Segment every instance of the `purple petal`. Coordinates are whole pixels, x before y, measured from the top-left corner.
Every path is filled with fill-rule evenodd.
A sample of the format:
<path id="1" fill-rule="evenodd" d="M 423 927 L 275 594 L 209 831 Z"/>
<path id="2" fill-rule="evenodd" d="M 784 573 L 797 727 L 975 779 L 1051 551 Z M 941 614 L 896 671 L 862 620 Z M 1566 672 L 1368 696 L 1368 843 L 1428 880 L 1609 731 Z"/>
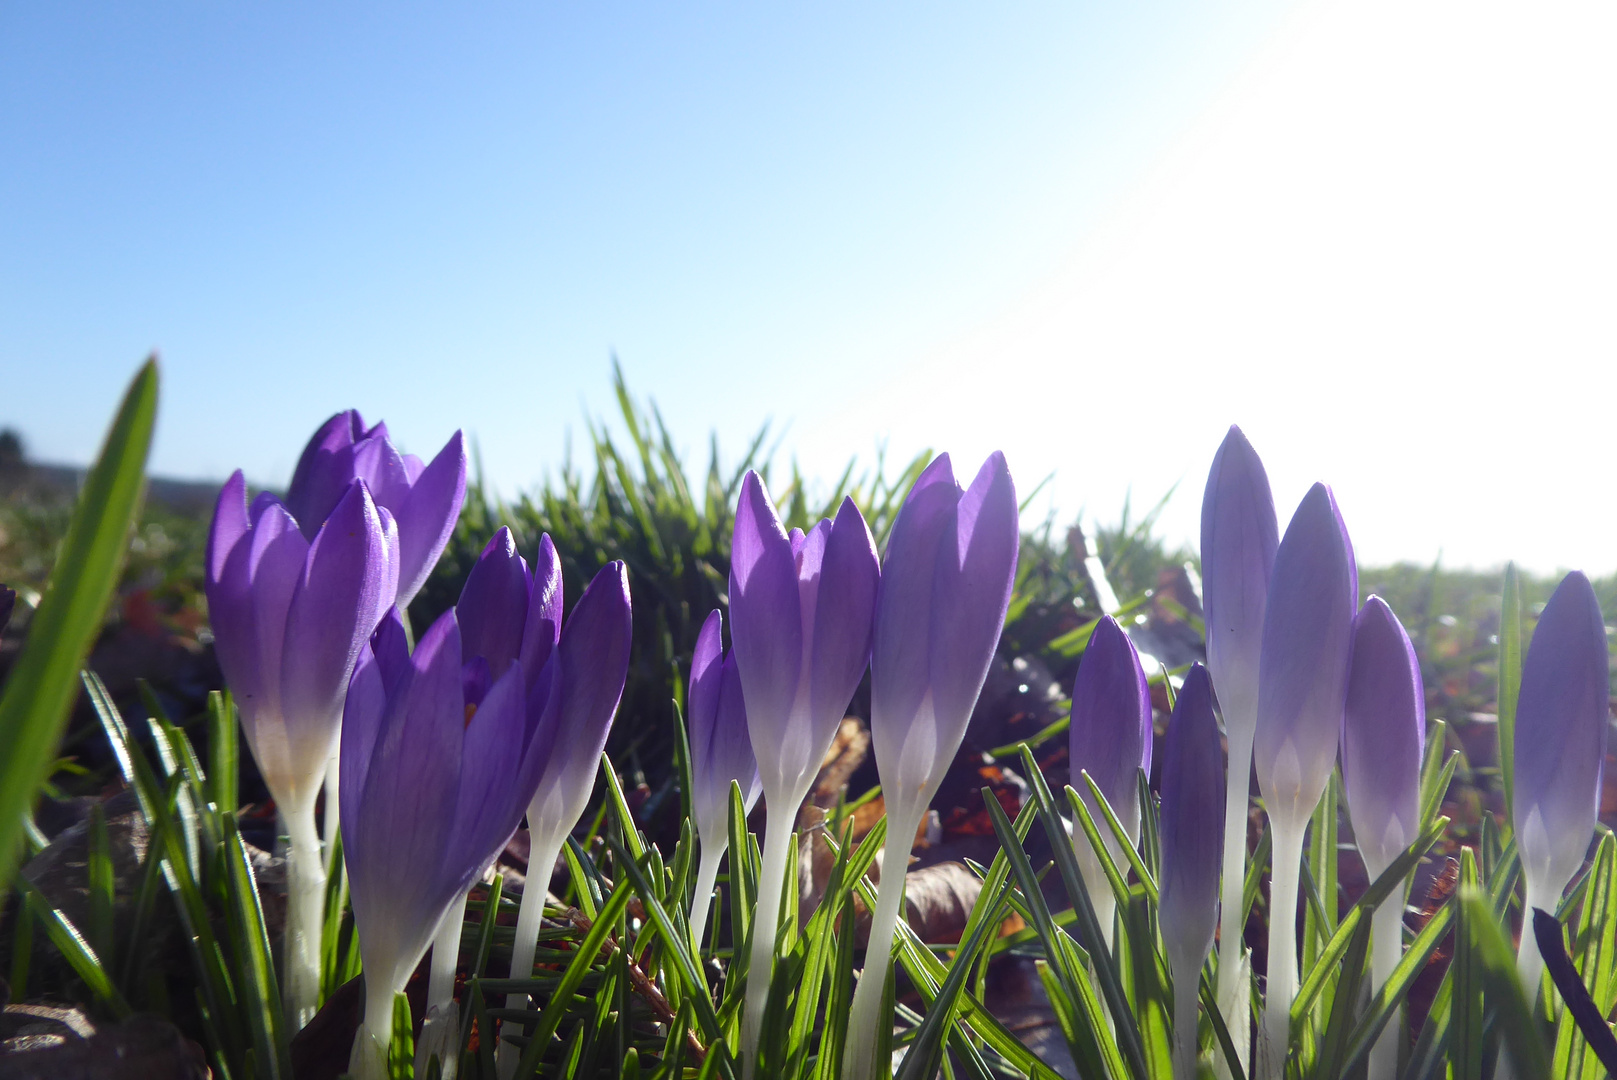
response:
<path id="1" fill-rule="evenodd" d="M 549 661 L 560 638 L 563 613 L 563 581 L 559 563 L 552 540 L 548 534 L 543 534 L 540 539 L 532 574 L 532 583 L 522 637 L 521 658 L 531 691 L 534 683 Z"/>
<path id="2" fill-rule="evenodd" d="M 244 482 L 239 469 L 226 483 L 218 499 L 207 543 L 204 586 L 217 656 L 225 679 L 243 712 L 243 721 L 250 726 L 254 719 L 255 701 L 262 700 L 265 677 L 258 660 L 259 649 L 253 612 L 252 581 L 249 556 L 251 541 Z"/>
<path id="3" fill-rule="evenodd" d="M 1149 770 L 1152 741 L 1151 705 L 1147 679 L 1133 643 L 1113 617 L 1107 615 L 1096 624 L 1083 655 L 1073 685 L 1069 746 L 1073 785 L 1092 809 L 1098 809 L 1078 774 L 1087 771 L 1121 821 L 1134 832 L 1138 827 L 1137 770 Z"/>
<path id="4" fill-rule="evenodd" d="M 582 595 L 564 630 L 555 658 L 555 741 L 539 787 L 539 798 L 553 794 L 575 821 L 592 790 L 599 762 L 626 679 L 632 632 L 630 600 L 626 571 L 620 560 L 603 567 Z"/>
<path id="5" fill-rule="evenodd" d="M 277 502 L 261 506 L 248 546 L 246 569 L 251 578 L 253 637 L 257 678 L 243 683 L 243 711 L 267 718 L 284 719 L 281 704 L 284 639 L 290 606 L 304 569 L 310 547 L 287 512 Z M 263 751 L 263 744 L 254 743 L 255 754 Z"/>
<path id="6" fill-rule="evenodd" d="M 931 628 L 931 678 L 941 746 L 951 758 L 960 743 L 998 644 L 1015 579 L 1019 545 L 1018 506 L 1013 483 L 1002 453 L 993 453 L 956 504 L 954 529 L 944 532 L 934 584 L 934 622 Z"/>
<path id="7" fill-rule="evenodd" d="M 390 564 L 389 539 L 363 482 L 355 481 L 310 546 L 304 573 L 298 582 L 287 615 L 282 662 L 282 705 L 292 757 L 310 771 L 321 769 L 329 755 L 341 713 L 343 698 L 360 649 L 374 629 L 385 604 Z"/>
<path id="8" fill-rule="evenodd" d="M 464 499 L 467 463 L 462 434 L 458 430 L 434 459 L 424 469 L 401 505 L 390 507 L 398 520 L 400 539 L 400 564 L 397 604 L 406 608 L 425 582 L 453 532 Z"/>
<path id="9" fill-rule="evenodd" d="M 1610 722 L 1608 645 L 1600 606 L 1589 581 L 1580 571 L 1565 576 L 1540 614 L 1523 666 L 1518 699 L 1514 747 L 1514 820 L 1524 867 L 1533 883 L 1554 886 L 1557 896 L 1585 857 L 1598 809 Z"/>
<path id="10" fill-rule="evenodd" d="M 755 748 L 764 754 L 777 753 L 795 702 L 804 652 L 803 626 L 797 569 L 791 545 L 759 476 L 750 471 L 744 479 L 735 521 L 730 580 L 732 639 L 748 704 L 749 723 Z"/>
<path id="11" fill-rule="evenodd" d="M 525 561 L 518 553 L 510 530 L 502 526 L 489 542 L 469 573 L 456 606 L 462 636 L 463 660 L 481 657 L 486 660 L 492 678 L 499 679 L 518 658 L 523 648 L 524 627 L 527 621 L 531 580 Z"/>
<path id="12" fill-rule="evenodd" d="M 1203 600 L 1208 666 L 1228 721 L 1247 726 L 1255 715 L 1262 629 L 1268 586 L 1278 543 L 1277 520 L 1267 476 L 1260 459 L 1238 427 L 1232 426 L 1215 456 L 1204 494 L 1201 523 Z"/>
<path id="13" fill-rule="evenodd" d="M 356 475 L 353 469 L 353 445 L 366 435 L 363 420 L 356 409 L 335 414 L 321 425 L 302 452 L 287 492 L 286 505 L 306 537 L 312 539 Z"/>
<path id="14" fill-rule="evenodd" d="M 364 801 L 364 788 L 376 742 L 382 729 L 388 703 L 387 688 L 389 681 L 372 647 L 368 645 L 361 650 L 346 696 L 340 735 L 339 762 L 339 810 L 344 836 L 345 857 L 352 862 L 365 857 L 360 853 L 359 814 Z"/>
<path id="15" fill-rule="evenodd" d="M 745 809 L 750 812 L 761 793 L 761 781 L 749 734 L 743 691 L 736 662 L 733 653 L 725 659 L 721 672 L 721 690 L 713 749 L 710 755 L 714 773 L 724 778 L 721 795 L 726 820 L 728 815 L 729 784 L 733 780 L 739 784 Z"/>
<path id="16" fill-rule="evenodd" d="M 404 457 L 388 439 L 385 431 L 365 437 L 354 445 L 353 468 L 355 478 L 365 480 L 378 504 L 391 508 L 403 505 L 412 488 Z"/>
<path id="17" fill-rule="evenodd" d="M 817 726 L 812 744 L 822 759 L 869 664 L 873 619 L 881 572 L 874 542 L 865 520 L 851 499 L 844 498 L 833 524 L 822 521 L 813 531 L 805 548 L 805 559 L 818 542 L 815 537 L 824 536 L 814 614 L 810 679 L 811 713 Z"/>
<path id="18" fill-rule="evenodd" d="M 242 471 L 238 469 L 227 480 L 219 494 L 206 545 L 205 558 L 205 584 L 211 585 L 221 578 L 227 557 L 246 535 L 250 527 L 247 512 L 246 487 Z"/>
<path id="19" fill-rule="evenodd" d="M 511 750 L 521 742 L 525 720 L 525 682 L 521 668 L 513 667 L 490 689 L 465 727 L 458 796 L 453 815 L 453 834 L 445 852 L 444 881 L 454 894 L 465 889 L 493 862 L 517 828 L 531 793 L 517 789 L 522 759 Z"/>
<path id="20" fill-rule="evenodd" d="M 705 620 L 699 633 L 693 654 L 687 698 L 687 726 L 692 755 L 692 769 L 697 771 L 699 760 L 704 768 L 711 749 L 716 729 L 722 677 L 722 615 L 716 608 Z"/>
<path id="21" fill-rule="evenodd" d="M 391 607 L 381 620 L 371 638 L 370 647 L 379 666 L 382 678 L 391 695 L 391 689 L 409 670 L 410 654 L 408 636 L 404 628 L 400 611 L 397 607 Z"/>
<path id="22" fill-rule="evenodd" d="M 444 887 L 438 876 L 453 829 L 461 768 L 464 725 L 459 635 L 452 608 L 425 633 L 412 657 L 409 672 L 392 693 L 368 768 L 355 831 L 360 857 L 347 860 L 357 920 L 362 934 L 377 932 L 379 924 L 412 939 L 400 943 L 407 954 L 432 935 Z"/>
<path id="23" fill-rule="evenodd" d="M 944 538 L 955 525 L 954 510 L 962 493 L 953 477 L 948 454 L 939 454 L 917 480 L 896 517 L 889 536 L 877 594 L 872 643 L 872 734 L 878 761 L 896 759 L 931 687 L 931 637 L 934 627 L 935 582 Z"/>
<path id="24" fill-rule="evenodd" d="M 1218 912 L 1226 778 L 1218 724 L 1214 713 L 1212 687 L 1206 669 L 1195 663 L 1187 674 L 1175 704 L 1165 740 L 1160 809 L 1161 872 L 1160 883 L 1160 923 L 1162 938 L 1169 954 L 1190 961 L 1182 970 L 1196 970 L 1212 945 Z"/>
<path id="25" fill-rule="evenodd" d="M 1278 547 L 1267 600 L 1260 654 L 1260 680 L 1253 763 L 1270 813 L 1311 814 L 1334 765 L 1346 693 L 1353 620 L 1357 607 L 1356 574 L 1344 527 L 1329 488 L 1317 483 L 1304 497 Z"/>
<path id="26" fill-rule="evenodd" d="M 1420 776 L 1424 751 L 1424 694 L 1418 660 L 1408 636 L 1387 603 L 1372 595 L 1354 619 L 1351 661 L 1341 733 L 1341 769 L 1356 841 L 1373 878 L 1417 838 L 1419 826 Z"/>
<path id="27" fill-rule="evenodd" d="M 475 655 L 471 660 L 464 663 L 462 667 L 462 691 L 465 704 L 471 708 L 479 707 L 495 681 L 485 657 Z"/>

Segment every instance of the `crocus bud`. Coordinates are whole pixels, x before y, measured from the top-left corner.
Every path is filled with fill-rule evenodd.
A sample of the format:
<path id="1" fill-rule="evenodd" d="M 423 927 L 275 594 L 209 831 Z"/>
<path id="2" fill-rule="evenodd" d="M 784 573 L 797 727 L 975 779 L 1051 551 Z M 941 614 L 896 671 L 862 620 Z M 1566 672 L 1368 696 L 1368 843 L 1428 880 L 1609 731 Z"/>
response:
<path id="1" fill-rule="evenodd" d="M 748 1080 L 756 1066 L 757 1041 L 773 963 L 777 913 L 797 810 L 814 778 L 868 662 L 879 567 L 874 544 L 865 521 L 850 499 L 844 500 L 834 521 L 822 520 L 807 533 L 786 533 L 759 475 L 750 471 L 743 481 L 734 527 L 729 594 L 732 625 L 732 646 L 745 699 L 748 726 L 768 813 L 760 870 L 756 926 L 743 1015 L 742 1039 L 743 1077 Z"/>
<path id="2" fill-rule="evenodd" d="M 1152 713 L 1148 682 L 1134 644 L 1113 617 L 1103 616 L 1092 632 L 1074 681 L 1069 736 L 1072 783 L 1091 811 L 1116 861 L 1125 859 L 1080 773 L 1088 772 L 1132 839 L 1137 842 L 1140 822 L 1136 775 L 1140 770 L 1150 771 L 1153 738 Z M 1085 837 L 1077 838 L 1085 853 L 1093 854 Z M 1109 888 L 1103 880 L 1098 887 Z"/>
<path id="3" fill-rule="evenodd" d="M 310 539 L 354 478 L 365 480 L 377 504 L 391 511 L 399 531 L 400 567 L 395 601 L 405 609 L 425 582 L 453 532 L 464 497 L 467 465 L 462 435 L 457 431 L 430 464 L 398 452 L 391 442 L 384 422 L 368 428 L 357 410 L 347 410 L 328 419 L 315 434 L 302 453 L 287 493 L 286 507 Z"/>
<path id="4" fill-rule="evenodd" d="M 1166 735 L 1161 780 L 1159 910 L 1160 932 L 1174 982 L 1174 1077 L 1178 1080 L 1195 1080 L 1198 1043 L 1197 994 L 1201 969 L 1213 940 L 1219 909 L 1219 888 L 1223 838 L 1222 821 L 1226 782 L 1220 734 L 1214 711 L 1211 681 L 1205 668 L 1195 663 L 1189 670 L 1176 700 Z"/>
<path id="5" fill-rule="evenodd" d="M 1258 667 L 1266 598 L 1278 541 L 1277 520 L 1267 476 L 1260 459 L 1239 428 L 1232 426 L 1215 456 L 1205 489 L 1201 521 L 1202 583 L 1207 662 L 1227 726 L 1244 728 L 1248 733 L 1244 741 L 1249 745 L 1258 694 Z"/>
<path id="6" fill-rule="evenodd" d="M 998 642 L 1015 577 L 1019 546 L 1018 511 L 1014 486 L 1002 453 L 993 453 L 964 492 L 955 480 L 947 453 L 939 455 L 917 480 L 892 526 L 876 614 L 872 656 L 872 739 L 887 804 L 914 803 L 923 810 L 959 747 Z"/>
<path id="7" fill-rule="evenodd" d="M 872 738 L 888 816 L 888 837 L 901 844 L 892 861 L 887 859 L 865 953 L 866 963 L 853 1000 L 842 1075 L 847 1080 L 876 1076 L 876 1028 L 887 1021 L 880 1009 L 905 882 L 909 840 L 961 743 L 1000 636 L 1015 579 L 1019 545 L 1018 508 L 1014 487 L 1003 455 L 995 451 L 985 462 L 967 490 L 961 492 L 946 454 L 939 455 L 917 480 L 893 524 L 877 604 L 872 659 Z"/>
<path id="8" fill-rule="evenodd" d="M 1355 838 L 1371 880 L 1379 876 L 1417 837 L 1419 828 L 1420 775 L 1424 752 L 1424 696 L 1419 663 L 1410 640 L 1390 607 L 1380 597 L 1370 596 L 1354 620 L 1350 670 L 1341 733 L 1342 776 Z"/>
<path id="9" fill-rule="evenodd" d="M 624 563 L 614 560 L 598 572 L 577 603 L 539 677 L 529 679 L 528 712 L 541 717 L 535 737 L 549 750 L 527 811 L 530 839 L 528 872 L 513 943 L 511 972 L 532 973 L 548 881 L 562 847 L 588 803 L 614 716 L 626 682 L 632 631 L 630 593 Z M 542 543 L 522 648 L 539 647 L 560 623 L 561 596 L 559 575 L 548 593 L 546 565 L 555 566 L 554 551 Z M 512 1044 L 501 1041 L 497 1059 L 501 1077 L 513 1075 L 519 1053 Z M 525 1008 L 526 994 L 508 995 L 507 1008 Z"/>
<path id="10" fill-rule="evenodd" d="M 760 477 L 751 471 L 744 480 L 735 524 L 730 591 L 733 647 L 746 700 L 749 727 L 766 797 L 774 809 L 790 816 L 815 775 L 869 659 L 871 622 L 879 571 L 873 540 L 861 514 L 850 499 L 844 500 L 834 521 L 822 520 L 806 534 L 796 530 L 786 534 Z M 785 806 L 775 800 L 795 790 L 797 797 Z"/>
<path id="11" fill-rule="evenodd" d="M 1278 541 L 1276 516 L 1267 476 L 1259 458 L 1239 428 L 1232 425 L 1215 456 L 1204 494 L 1201 523 L 1202 594 L 1208 667 L 1219 701 L 1227 737 L 1229 780 L 1224 811 L 1224 857 L 1218 973 L 1218 1001 L 1231 1031 L 1243 1031 L 1248 994 L 1244 985 L 1242 888 L 1244 882 L 1252 749 L 1255 734 L 1260 648 L 1268 587 Z M 1248 1042 L 1243 1038 L 1236 1040 L 1237 1057 L 1244 1070 L 1248 1062 Z"/>
<path id="12" fill-rule="evenodd" d="M 731 783 L 739 783 L 745 809 L 750 811 L 762 791 L 747 725 L 747 716 L 733 650 L 727 658 L 722 652 L 722 614 L 715 609 L 703 624 L 694 650 L 687 703 L 692 787 L 690 794 L 693 822 L 701 849 L 691 921 L 699 941 L 706 928 L 706 917 L 720 861 L 729 843 L 728 825 Z"/>
<path id="13" fill-rule="evenodd" d="M 722 614 L 715 609 L 703 623 L 694 651 L 688 697 L 688 719 L 693 790 L 690 794 L 694 827 L 702 845 L 723 847 L 727 840 L 731 782 L 739 783 L 746 808 L 750 810 L 762 790 L 747 728 L 747 716 L 733 651 L 726 657 L 722 650 Z"/>
<path id="14" fill-rule="evenodd" d="M 1352 640 L 1352 625 L 1357 606 L 1357 573 L 1350 541 L 1328 486 L 1316 483 L 1303 498 L 1277 550 L 1263 624 L 1254 762 L 1268 813 L 1302 821 L 1312 814 L 1334 766 L 1344 706 Z"/>
<path id="15" fill-rule="evenodd" d="M 1586 854 L 1598 810 L 1610 719 L 1608 646 L 1599 603 L 1585 575 L 1573 571 L 1562 580 L 1541 613 L 1523 665 L 1517 706 L 1514 748 L 1514 827 L 1531 901 L 1536 891 L 1542 899 L 1536 906 L 1552 909 Z"/>
<path id="16" fill-rule="evenodd" d="M 1222 840 L 1221 816 L 1226 784 L 1223 755 L 1210 678 L 1205 667 L 1193 663 L 1178 694 L 1165 740 L 1161 782 L 1160 832 L 1161 865 L 1159 909 L 1162 939 L 1177 974 L 1182 970 L 1194 979 L 1213 941 L 1217 917 Z"/>
<path id="17" fill-rule="evenodd" d="M 1253 762 L 1270 820 L 1273 840 L 1268 983 L 1259 1076 L 1282 1076 L 1289 1040 L 1289 1011 L 1296 994 L 1298 974 L 1294 924 L 1304 832 L 1335 764 L 1346 695 L 1353 620 L 1357 607 L 1357 572 L 1349 539 L 1329 488 L 1318 483 L 1307 492 L 1278 546 L 1266 604 L 1259 663 L 1259 686 Z"/>
<path id="18" fill-rule="evenodd" d="M 394 995 L 403 989 L 445 916 L 503 849 L 518 824 L 529 791 L 524 782 L 525 688 L 521 668 L 513 665 L 474 703 L 464 692 L 462 642 L 453 609 L 427 630 L 413 656 L 407 653 L 403 629 L 395 614 L 384 622 L 354 674 L 343 726 L 340 797 L 345 857 L 366 979 L 366 1011 L 349 1069 L 361 1079 L 383 1077 Z"/>
<path id="19" fill-rule="evenodd" d="M 260 495 L 249 510 L 242 473 L 234 473 L 219 496 L 207 546 L 204 581 L 217 656 L 240 713 L 248 745 L 278 806 L 288 815 L 306 808 L 310 814 L 337 736 L 347 684 L 357 658 L 395 593 L 398 568 L 398 538 L 391 517 L 374 503 L 363 481 L 350 483 L 322 526 L 306 541 L 296 521 L 273 495 Z"/>

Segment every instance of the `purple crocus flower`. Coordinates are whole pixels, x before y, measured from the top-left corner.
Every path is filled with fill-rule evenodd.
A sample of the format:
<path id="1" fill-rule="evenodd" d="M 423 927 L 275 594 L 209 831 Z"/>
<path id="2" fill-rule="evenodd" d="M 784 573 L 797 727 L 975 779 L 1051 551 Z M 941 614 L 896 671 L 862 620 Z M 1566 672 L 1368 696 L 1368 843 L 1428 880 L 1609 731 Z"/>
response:
<path id="1" fill-rule="evenodd" d="M 731 783 L 739 783 L 745 808 L 750 812 L 762 789 L 748 731 L 746 711 L 734 652 L 722 655 L 722 614 L 714 609 L 703 624 L 694 650 L 687 701 L 692 789 L 690 796 L 693 821 L 701 850 L 690 922 L 700 944 L 719 866 L 727 846 Z"/>
<path id="2" fill-rule="evenodd" d="M 1380 597 L 1370 596 L 1354 620 L 1350 670 L 1341 729 L 1342 776 L 1356 841 L 1371 879 L 1378 877 L 1417 837 L 1419 829 L 1420 776 L 1425 744 L 1424 691 L 1415 650 L 1397 617 Z"/>
<path id="3" fill-rule="evenodd" d="M 336 742 L 349 676 L 368 637 L 395 595 L 398 570 L 398 538 L 391 515 L 374 503 L 364 481 L 351 482 L 312 539 L 306 539 L 296 520 L 272 494 L 262 494 L 248 507 L 242 473 L 235 472 L 221 491 L 208 537 L 204 581 L 218 660 L 239 710 L 245 738 L 287 829 L 289 873 L 285 989 L 289 1014 L 299 1026 L 311 1017 L 318 999 L 319 949 L 325 874 L 315 822 L 315 802 Z"/>
<path id="4" fill-rule="evenodd" d="M 1514 825 L 1526 886 L 1526 911 L 1538 908 L 1553 911 L 1587 852 L 1599 805 L 1610 721 L 1608 644 L 1599 603 L 1585 574 L 1574 571 L 1563 578 L 1541 613 L 1522 668 L 1517 707 L 1514 747 Z M 1522 933 L 1518 967 L 1530 1001 L 1535 998 L 1543 967 L 1533 933 Z"/>
<path id="5" fill-rule="evenodd" d="M 348 410 L 332 416 L 316 432 L 301 455 L 287 493 L 286 506 L 310 539 L 354 479 L 365 479 L 377 504 L 391 511 L 399 531 L 400 567 L 395 603 L 406 609 L 426 580 L 453 531 L 465 494 L 467 462 L 462 435 L 458 430 L 429 464 L 400 452 L 392 445 L 384 422 L 368 428 L 358 410 Z"/>
<path id="6" fill-rule="evenodd" d="M 1408 636 L 1389 606 L 1380 597 L 1370 596 L 1354 619 L 1351 663 L 1341 731 L 1342 776 L 1355 838 L 1370 878 L 1374 881 L 1417 838 L 1419 827 L 1420 775 L 1424 752 L 1424 692 L 1417 658 Z M 1401 959 L 1403 942 L 1403 893 L 1401 888 L 1372 913 L 1372 993 L 1383 986 Z M 1385 1029 L 1371 1051 L 1370 1080 L 1382 1080 L 1396 1075 L 1400 1025 L 1394 1022 Z"/>
<path id="7" fill-rule="evenodd" d="M 749 471 L 742 484 L 733 537 L 730 582 L 732 644 L 746 704 L 747 721 L 768 811 L 757 906 L 765 928 L 755 933 L 743 1020 L 742 1048 L 745 1076 L 755 1067 L 757 1039 L 774 959 L 774 927 L 796 813 L 814 778 L 868 662 L 879 565 L 869 529 L 851 499 L 844 499 L 834 521 L 822 520 L 807 533 L 784 530 L 759 474 Z"/>
<path id="8" fill-rule="evenodd" d="M 1015 581 L 1019 543 L 1018 503 L 1004 456 L 996 451 L 986 460 L 966 491 L 956 483 L 947 454 L 939 455 L 916 481 L 892 527 L 879 591 L 872 652 L 872 739 L 888 815 L 888 837 L 897 842 L 894 860 L 886 862 L 865 954 L 866 965 L 855 993 L 843 1069 L 844 1079 L 875 1075 L 876 1035 L 892 943 L 904 890 L 909 842 L 963 738 L 996 648 Z"/>
<path id="9" fill-rule="evenodd" d="M 1161 869 L 1159 903 L 1160 931 L 1174 980 L 1174 1013 L 1175 1077 L 1195 1077 L 1197 1053 L 1197 990 L 1201 968 L 1213 941 L 1218 912 L 1223 837 L 1220 816 L 1225 800 L 1226 777 L 1211 682 L 1205 667 L 1193 663 L 1178 694 L 1165 739 L 1160 812 Z"/>
<path id="10" fill-rule="evenodd" d="M 1357 574 L 1351 544 L 1329 487 L 1316 483 L 1303 498 L 1278 547 L 1267 599 L 1261 643 L 1254 764 L 1270 821 L 1273 844 L 1269 962 L 1262 1075 L 1281 1076 L 1289 1041 L 1289 1010 L 1296 993 L 1298 976 L 1294 921 L 1305 828 L 1334 767 L 1346 696 L 1354 617 L 1357 607 Z"/>
<path id="11" fill-rule="evenodd" d="M 1229 775 L 1224 813 L 1224 856 L 1218 988 L 1219 1005 L 1232 1032 L 1246 1030 L 1236 1019 L 1244 1015 L 1248 993 L 1241 976 L 1244 971 L 1241 892 L 1244 880 L 1252 751 L 1256 720 L 1260 644 L 1268 587 L 1278 541 L 1277 519 L 1266 473 L 1260 459 L 1238 426 L 1231 427 L 1215 456 L 1204 493 L 1201 523 L 1202 592 L 1208 669 L 1217 692 L 1228 742 Z M 1235 1046 L 1243 1069 L 1248 1062 L 1248 1040 L 1238 1039 Z"/>
<path id="12" fill-rule="evenodd" d="M 366 1008 L 363 1027 L 356 1037 L 350 1069 L 360 1079 L 384 1077 L 394 995 L 402 990 L 444 920 L 502 850 L 517 827 L 542 761 L 528 720 L 523 670 L 514 663 L 487 687 L 465 677 L 462 636 L 454 609 L 444 614 L 423 637 L 412 656 L 396 607 L 379 629 L 354 672 L 343 725 L 340 797 L 345 857 L 366 979 Z"/>
<path id="13" fill-rule="evenodd" d="M 468 707 L 476 707 L 500 680 L 514 670 L 521 682 L 525 719 L 522 744 L 504 752 L 519 754 L 525 764 L 517 789 L 522 807 L 532 798 L 553 743 L 560 697 L 552 697 L 555 655 L 561 629 L 562 581 L 556 553 L 548 534 L 541 537 L 533 573 L 518 552 L 510 530 L 502 527 L 489 542 L 469 573 L 456 608 L 461 650 L 463 693 Z M 452 1008 L 454 981 L 466 897 L 464 893 L 452 903 L 433 948 L 425 1021 L 417 1043 L 418 1071 L 425 1074 L 431 1053 L 446 1059 L 458 1044 L 458 1013 Z"/>

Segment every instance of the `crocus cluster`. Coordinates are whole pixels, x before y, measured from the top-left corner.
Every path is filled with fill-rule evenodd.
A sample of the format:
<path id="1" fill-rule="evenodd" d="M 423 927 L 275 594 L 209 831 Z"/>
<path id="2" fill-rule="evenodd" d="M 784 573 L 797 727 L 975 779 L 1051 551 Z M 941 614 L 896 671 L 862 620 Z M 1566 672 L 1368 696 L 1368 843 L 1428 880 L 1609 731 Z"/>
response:
<path id="1" fill-rule="evenodd" d="M 243 475 L 236 471 L 220 494 L 209 535 L 204 584 L 219 661 L 240 712 L 247 741 L 279 809 L 288 840 L 289 903 L 284 984 L 289 1014 L 299 1026 L 311 1017 L 317 1000 L 319 933 L 326 873 L 315 826 L 315 800 L 334 760 L 346 686 L 361 648 L 389 606 L 406 604 L 427 577 L 452 532 L 464 496 L 466 461 L 458 431 L 429 466 L 395 450 L 382 423 L 368 429 L 353 410 L 328 419 L 304 450 L 284 502 L 265 492 L 248 507 Z M 328 837 L 337 815 L 328 809 Z"/>

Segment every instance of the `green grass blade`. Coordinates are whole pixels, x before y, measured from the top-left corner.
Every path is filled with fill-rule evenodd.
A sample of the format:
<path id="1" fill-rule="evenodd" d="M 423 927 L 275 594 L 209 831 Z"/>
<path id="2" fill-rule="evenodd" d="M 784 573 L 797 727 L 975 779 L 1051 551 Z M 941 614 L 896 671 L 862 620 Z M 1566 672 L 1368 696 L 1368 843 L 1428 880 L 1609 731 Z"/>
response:
<path id="1" fill-rule="evenodd" d="M 1520 578 L 1514 562 L 1506 564 L 1503 577 L 1498 645 L 1498 665 L 1496 694 L 1498 751 L 1506 805 L 1506 821 L 1513 821 L 1514 767 L 1514 741 L 1516 710 L 1523 661 L 1524 623 Z"/>
<path id="2" fill-rule="evenodd" d="M 101 960 L 91 945 L 63 912 L 53 907 L 43 893 L 24 876 L 18 876 L 17 885 L 37 921 L 42 924 L 49 939 L 91 991 L 119 1019 L 128 1016 L 131 1010 L 122 995 L 113 984 Z"/>
<path id="3" fill-rule="evenodd" d="M 228 694 L 213 690 L 208 697 L 209 741 L 208 798 L 221 814 L 234 814 L 238 805 L 239 750 L 237 721 L 233 702 Z"/>
<path id="4" fill-rule="evenodd" d="M 1027 771 L 1041 822 L 1046 831 L 1053 851 L 1055 863 L 1074 907 L 1078 926 L 1085 942 L 1100 942 L 1104 939 L 1081 877 L 1072 845 L 1066 842 L 1066 833 L 1049 789 L 1030 750 L 1023 746 L 1021 753 L 1024 767 Z M 1133 1076 L 1144 1078 L 1147 1074 L 1140 1032 L 1129 1007 L 1119 972 L 1104 949 L 1097 949 L 1091 955 L 1101 992 L 1116 1026 L 1116 1040 Z M 990 813 L 998 807 L 997 801 L 991 799 Z"/>
<path id="5" fill-rule="evenodd" d="M 98 955 L 111 960 L 114 949 L 114 925 L 115 881 L 104 810 L 100 803 L 91 806 L 89 818 L 87 866 L 89 913 L 88 938 Z"/>
<path id="6" fill-rule="evenodd" d="M 144 363 L 128 389 L 97 460 L 87 474 L 41 602 L 0 698 L 0 773 L 0 889 L 9 884 L 19 859 L 26 818 L 53 759 L 77 689 L 79 668 L 102 627 L 104 613 L 118 581 L 131 529 L 143 492 L 145 466 L 156 418 L 158 377 L 155 358 Z"/>
<path id="7" fill-rule="evenodd" d="M 252 866 L 233 816 L 223 817 L 225 831 L 224 850 L 229 911 L 227 920 L 242 1000 L 257 1062 L 269 1080 L 291 1080 L 292 1076 L 286 1026 L 281 1013 L 281 999 L 271 955 L 269 941 Z"/>

